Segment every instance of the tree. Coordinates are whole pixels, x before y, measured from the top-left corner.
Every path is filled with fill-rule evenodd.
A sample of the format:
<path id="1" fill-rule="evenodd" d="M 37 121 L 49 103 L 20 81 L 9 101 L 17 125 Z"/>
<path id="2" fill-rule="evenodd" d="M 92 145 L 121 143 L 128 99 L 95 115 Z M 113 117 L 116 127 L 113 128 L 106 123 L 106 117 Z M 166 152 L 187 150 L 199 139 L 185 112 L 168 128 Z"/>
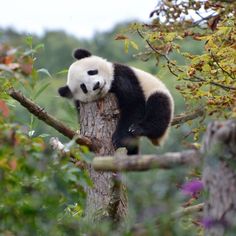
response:
<path id="1" fill-rule="evenodd" d="M 93 188 L 87 188 L 87 198 L 86 215 L 92 221 L 96 220 L 97 221 L 103 218 L 108 218 L 115 222 L 117 222 L 126 215 L 127 207 L 127 201 L 124 189 L 120 179 L 119 173 L 113 172 L 108 173 L 95 171 L 91 165 L 87 166 L 91 178 L 94 184 Z M 95 153 L 100 155 L 113 154 L 114 152 L 114 148 L 111 141 L 113 132 L 114 133 L 119 113 L 117 113 L 118 109 L 114 95 L 109 94 L 104 100 L 87 104 L 81 104 L 80 111 L 80 120 L 81 134 L 86 137 L 99 140 L 99 147 Z"/>
<path id="2" fill-rule="evenodd" d="M 4 77 L 10 79 L 1 88 L 3 92 L 1 98 L 6 100 L 6 93 L 18 101 L 32 113 L 74 141 L 71 143 L 85 144 L 97 154 L 109 154 L 109 157 L 96 157 L 91 165 L 98 170 L 112 171 L 115 173 L 98 173 L 93 170 L 86 158 L 89 156 L 87 149 L 81 146 L 77 149 L 72 145 L 66 150 L 67 145 L 62 149 L 82 171 L 85 176 L 88 168 L 95 187 L 90 190 L 88 179 L 85 188 L 88 194 L 87 217 L 101 223 L 106 216 L 114 223 L 117 223 L 126 212 L 126 206 L 118 171 L 129 170 L 145 170 L 156 167 L 168 169 L 186 164 L 195 166 L 189 178 L 194 178 L 198 180 L 181 188 L 191 196 L 191 197 L 178 212 L 170 212 L 166 210 L 173 199 L 173 193 L 161 208 L 153 208 L 157 213 L 147 226 L 142 222 L 127 230 L 131 234 L 144 234 L 177 235 L 201 234 L 204 226 L 208 235 L 223 235 L 223 233 L 234 233 L 235 224 L 231 220 L 235 214 L 234 206 L 235 184 L 234 172 L 235 140 L 235 125 L 233 121 L 218 123 L 209 127 L 202 152 L 206 152 L 205 163 L 206 169 L 211 168 L 213 163 L 219 172 L 215 174 L 215 169 L 204 173 L 204 181 L 206 188 L 209 192 L 209 200 L 205 204 L 204 216 L 197 214 L 203 209 L 201 190 L 202 186 L 199 168 L 199 148 L 200 144 L 193 143 L 194 150 L 186 150 L 179 153 L 167 153 L 159 155 L 128 157 L 122 152 L 115 153 L 115 159 L 112 155 L 114 151 L 111 146 L 110 137 L 117 118 L 112 116 L 117 111 L 108 111 L 104 117 L 104 108 L 109 108 L 110 101 L 115 107 L 113 98 L 109 97 L 104 100 L 81 106 L 81 131 L 80 135 L 59 122 L 44 111 L 33 102 L 28 100 L 14 89 L 9 89 L 13 85 L 17 87 L 20 72 L 20 78 L 29 89 L 31 99 L 43 91 L 46 84 L 36 91 L 35 86 L 38 76 L 38 72 L 33 66 L 35 49 L 28 38 L 29 52 L 30 57 L 25 56 L 21 58 L 3 56 L 4 66 L 0 69 Z M 156 9 L 151 13 L 151 17 L 155 17 L 151 24 L 132 24 L 129 30 L 139 36 L 146 45 L 136 56 L 146 60 L 154 58 L 159 66 L 165 66 L 172 78 L 178 79 L 176 89 L 184 96 L 188 113 L 175 118 L 172 125 L 179 125 L 184 122 L 190 123 L 195 118 L 201 116 L 200 123 L 210 116 L 221 118 L 235 117 L 235 92 L 236 88 L 235 79 L 235 11 L 236 7 L 234 1 L 211 1 L 160 1 Z M 126 50 L 131 46 L 137 49 L 137 43 L 128 35 L 117 35 L 116 40 L 124 40 Z M 196 54 L 182 50 L 184 43 L 190 45 L 198 42 L 203 52 Z M 179 218 L 193 213 L 197 215 L 186 218 L 189 220 L 187 227 L 192 232 L 188 232 L 182 227 L 175 227 Z M 196 140 L 205 126 L 202 124 L 195 127 L 192 131 Z M 7 105 L 4 100 L 1 106 L 2 113 L 7 115 Z M 224 193 L 214 194 L 219 190 L 225 189 L 229 192 L 229 197 Z M 88 118 L 95 127 L 88 128 L 87 123 Z M 117 233 L 116 228 L 108 229 L 109 234 L 113 229 Z M 99 139 L 94 138 L 94 131 Z M 226 199 L 222 205 L 221 198 Z M 24 80 L 25 75 L 30 80 Z M 183 177 L 186 172 L 180 172 Z M 103 131 L 99 132 L 102 125 Z M 218 174 L 223 173 L 223 178 Z M 234 205 L 228 205 L 230 201 Z M 121 203 L 125 204 L 119 208 Z M 44 69 L 43 73 L 48 73 Z M 227 226 L 228 231 L 224 231 Z"/>

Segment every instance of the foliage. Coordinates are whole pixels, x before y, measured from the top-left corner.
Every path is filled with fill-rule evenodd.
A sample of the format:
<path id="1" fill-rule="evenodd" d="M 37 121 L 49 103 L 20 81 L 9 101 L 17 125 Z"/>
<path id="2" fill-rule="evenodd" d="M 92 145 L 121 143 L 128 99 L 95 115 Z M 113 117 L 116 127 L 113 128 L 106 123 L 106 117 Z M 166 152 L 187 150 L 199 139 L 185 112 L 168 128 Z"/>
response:
<path id="1" fill-rule="evenodd" d="M 0 194 L 0 235 L 57 235 L 66 234 L 79 235 L 77 220 L 82 218 L 85 201 L 85 196 L 84 187 L 91 185 L 90 180 L 86 171 L 78 168 L 64 157 L 51 152 L 46 142 L 48 135 L 42 133 L 36 137 L 34 127 L 34 119 L 31 115 L 30 123 L 22 125 L 17 124 L 15 114 L 11 108 L 15 107 L 15 103 L 8 97 L 6 92 L 10 87 L 21 88 L 33 101 L 41 96 L 44 91 L 50 84 L 51 76 L 46 69 L 35 69 L 34 65 L 36 58 L 35 53 L 42 48 L 41 44 L 33 46 L 32 37 L 27 37 L 26 40 L 27 47 L 19 49 L 12 48 L 6 44 L 0 44 L 0 81 L 1 85 L 0 98 Z M 73 148 L 74 156 L 79 160 L 84 156 L 83 149 Z"/>
<path id="2" fill-rule="evenodd" d="M 118 35 L 116 39 L 124 42 L 124 47 L 127 51 L 128 46 L 132 46 L 133 35 L 139 35 L 147 45 L 144 49 L 139 47 L 139 51 L 136 55 L 143 60 L 147 61 L 154 58 L 157 65 L 169 71 L 169 77 L 176 83 L 176 88 L 184 98 L 187 110 L 194 110 L 200 107 L 204 107 L 205 111 L 205 116 L 201 118 L 200 122 L 197 126 L 190 128 L 196 140 L 199 140 L 199 134 L 205 129 L 204 122 L 205 118 L 209 119 L 210 116 L 223 119 L 236 116 L 235 110 L 236 104 L 235 96 L 236 88 L 236 79 L 235 75 L 236 69 L 236 47 L 235 40 L 236 30 L 235 26 L 236 22 L 235 13 L 236 5 L 235 1 L 218 1 L 214 0 L 200 1 L 184 1 L 170 0 L 168 1 L 159 1 L 155 10 L 150 15 L 153 19 L 152 24 L 141 24 L 137 23 L 131 24 L 126 32 Z M 157 232 L 161 235 L 184 235 L 184 227 L 191 228 L 191 233 L 198 229 L 201 235 L 203 229 L 194 227 L 201 225 L 199 219 L 190 217 L 184 226 L 178 232 L 178 222 L 172 222 L 170 230 L 169 226 L 171 222 L 166 209 L 164 215 L 159 216 L 159 220 L 163 221 L 163 225 L 168 222 L 165 228 L 161 226 L 157 228 Z M 170 203 L 166 195 L 159 207 L 164 207 L 166 202 Z M 173 201 L 178 202 L 177 196 L 171 195 Z M 199 51 L 190 50 L 194 47 L 200 47 Z M 189 49 L 185 45 L 191 42 Z M 150 207 L 153 209 L 155 205 L 153 202 Z M 188 122 L 191 127 L 193 122 Z M 130 188 L 134 191 L 134 185 Z M 189 203 L 192 204 L 191 200 L 185 204 Z M 153 222 L 149 224 L 153 227 Z M 160 183 L 158 189 L 160 192 Z"/>
<path id="3" fill-rule="evenodd" d="M 8 232 L 14 235 L 37 235 L 48 234 L 52 235 L 70 230 L 76 222 L 81 216 L 84 203 L 85 194 L 83 190 L 83 186 L 78 184 L 86 180 L 84 174 L 77 168 L 73 167 L 73 163 L 68 163 L 68 160 L 64 160 L 55 156 L 54 160 L 48 158 L 44 152 L 46 146 L 42 138 L 39 137 L 31 138 L 24 134 L 17 125 L 13 125 L 1 123 L 0 127 L 1 133 L 0 141 L 6 144 L 1 145 L 0 160 L 0 182 L 1 186 L 0 193 L 1 197 L 0 210 L 0 232 L 4 234 Z M 73 214 L 77 217 L 72 217 Z"/>
<path id="4" fill-rule="evenodd" d="M 144 24 L 136 23 L 131 25 L 128 30 L 121 30 L 126 24 L 116 26 L 112 31 L 104 33 L 98 33 L 90 40 L 84 40 L 78 39 L 61 31 L 47 32 L 43 36 L 26 37 L 11 30 L 5 31 L 0 41 L 0 182 L 1 186 L 0 193 L 0 234 L 7 235 L 78 235 L 82 232 L 97 235 L 135 235 L 136 230 L 131 228 L 138 223 L 148 231 L 149 235 L 202 235 L 202 227 L 195 227 L 200 225 L 200 216 L 185 216 L 181 219 L 173 220 L 170 216 L 181 204 L 187 206 L 201 202 L 202 194 L 188 198 L 182 195 L 180 186 L 189 179 L 199 179 L 200 175 L 198 170 L 179 169 L 165 172 L 160 171 L 156 172 L 127 174 L 124 181 L 128 186 L 128 191 L 130 206 L 126 224 L 117 230 L 111 228 L 109 222 L 94 224 L 84 221 L 83 217 L 84 201 L 85 197 L 83 188 L 90 184 L 86 172 L 74 167 L 68 160 L 51 153 L 47 145 L 49 131 L 31 115 L 27 114 L 9 98 L 4 91 L 12 85 L 22 90 L 27 96 L 45 106 L 52 113 L 72 126 L 77 127 L 76 115 L 68 102 L 57 99 L 57 106 L 55 106 L 56 90 L 65 80 L 56 79 L 66 75 L 66 67 L 72 63 L 71 51 L 77 47 L 88 48 L 94 53 L 109 59 L 129 64 L 158 74 L 173 91 L 175 99 L 177 113 L 183 110 L 183 102 L 173 89 L 174 85 L 184 98 L 187 109 L 192 110 L 201 106 L 206 107 L 206 115 L 214 115 L 220 117 L 228 117 L 235 116 L 235 11 L 236 7 L 234 1 L 218 1 L 214 0 L 206 1 L 170 1 L 159 1 L 157 8 L 150 14 L 154 21 L 150 24 Z M 180 150 L 180 141 L 191 132 L 197 136 L 204 128 L 203 124 L 189 127 L 184 125 L 172 133 L 169 143 L 168 150 Z M 143 152 L 157 152 L 150 144 L 142 143 Z M 78 159 L 88 156 L 80 150 L 76 150 Z M 119 41 L 124 41 L 125 51 L 123 47 Z M 27 49 L 21 46 L 26 43 Z M 113 41 L 115 33 L 117 41 Z M 138 59 L 144 60 L 142 64 Z M 68 117 L 66 113 L 73 114 Z M 36 59 L 38 52 L 40 57 Z M 134 52 L 136 57 L 131 56 Z"/>
<path id="5" fill-rule="evenodd" d="M 146 43 L 147 47 L 139 55 L 146 60 L 155 56 L 156 63 L 167 68 L 172 75 L 177 79 L 178 83 L 176 89 L 180 91 L 185 100 L 188 109 L 195 109 L 199 106 L 206 107 L 206 115 L 213 115 L 227 118 L 235 116 L 235 105 L 236 79 L 235 75 L 236 69 L 235 63 L 236 53 L 235 34 L 236 36 L 235 23 L 236 25 L 235 12 L 236 6 L 234 1 L 217 1 L 213 0 L 205 1 L 179 1 L 172 0 L 168 1 L 159 1 L 157 8 L 149 15 L 154 18 L 152 24 L 133 24 L 128 28 L 132 32 L 136 32 Z M 201 53 L 194 53 L 184 50 L 184 45 L 191 37 L 192 43 L 200 41 L 202 46 Z M 182 63 L 176 62 L 176 55 L 182 58 Z M 125 41 L 125 45 L 127 45 L 127 36 L 119 37 Z"/>

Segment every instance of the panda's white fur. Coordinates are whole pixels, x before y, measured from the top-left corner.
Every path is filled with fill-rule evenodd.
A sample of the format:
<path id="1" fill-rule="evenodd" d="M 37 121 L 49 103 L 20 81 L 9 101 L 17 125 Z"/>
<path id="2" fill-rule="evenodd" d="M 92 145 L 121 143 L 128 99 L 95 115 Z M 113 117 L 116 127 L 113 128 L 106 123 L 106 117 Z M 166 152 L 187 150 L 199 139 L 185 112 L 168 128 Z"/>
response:
<path id="1" fill-rule="evenodd" d="M 171 120 L 173 119 L 174 113 L 174 102 L 172 97 L 168 89 L 162 81 L 158 78 L 146 72 L 136 68 L 132 67 L 131 67 L 133 70 L 137 78 L 138 79 L 144 94 L 146 100 L 153 94 L 159 91 L 165 94 L 169 97 L 171 106 Z M 169 133 L 169 129 L 167 129 L 164 135 L 157 139 L 151 139 L 152 143 L 156 145 L 161 145 L 165 142 L 168 137 Z"/>
<path id="2" fill-rule="evenodd" d="M 128 150 L 128 154 L 133 154 L 137 153 L 137 146 L 133 147 L 132 142 L 125 142 L 141 135 L 147 136 L 154 144 L 159 145 L 166 139 L 171 121 L 173 117 L 174 109 L 174 101 L 168 89 L 161 80 L 146 72 L 136 68 L 110 62 L 100 57 L 92 55 L 87 51 L 83 49 L 79 49 L 75 52 L 75 56 L 78 60 L 71 65 L 68 72 L 67 85 L 59 89 L 60 95 L 66 97 L 72 97 L 75 101 L 86 102 L 94 101 L 103 97 L 109 92 L 115 93 L 121 110 L 121 116 L 115 132 L 113 136 L 113 143 L 115 147 L 125 146 Z M 87 72 L 92 70 L 99 72 L 91 75 Z M 81 83 L 87 88 L 85 92 L 81 87 Z M 99 87 L 94 88 L 98 82 L 99 82 Z"/>
<path id="3" fill-rule="evenodd" d="M 112 83 L 114 79 L 114 68 L 112 63 L 103 58 L 96 56 L 90 56 L 74 62 L 69 68 L 68 73 L 67 84 L 73 94 L 73 98 L 82 102 L 91 102 L 103 97 L 108 93 Z M 169 96 L 171 100 L 172 108 L 174 103 L 169 91 L 165 85 L 161 80 L 154 76 L 146 72 L 141 70 L 134 67 L 131 67 L 139 82 L 144 94 L 146 100 L 154 93 L 158 91 L 165 93 Z M 84 94 L 81 90 L 79 85 L 82 83 L 86 84 L 88 90 L 88 94 Z M 98 70 L 100 74 L 90 76 L 86 72 L 90 70 Z M 102 87 L 98 90 L 93 91 L 93 86 L 99 81 Z"/>
<path id="4" fill-rule="evenodd" d="M 94 101 L 106 95 L 110 89 L 113 78 L 113 64 L 102 58 L 97 56 L 92 56 L 87 58 L 87 57 L 80 60 L 74 62 L 69 68 L 68 73 L 67 84 L 71 91 L 74 99 L 83 102 L 89 102 Z M 88 92 L 89 93 L 85 94 L 80 87 L 81 82 L 86 85 Z M 88 70 L 97 70 L 100 72 L 95 75 L 88 75 Z M 97 90 L 93 90 L 93 86 L 98 82 L 100 82 L 101 87 Z"/>

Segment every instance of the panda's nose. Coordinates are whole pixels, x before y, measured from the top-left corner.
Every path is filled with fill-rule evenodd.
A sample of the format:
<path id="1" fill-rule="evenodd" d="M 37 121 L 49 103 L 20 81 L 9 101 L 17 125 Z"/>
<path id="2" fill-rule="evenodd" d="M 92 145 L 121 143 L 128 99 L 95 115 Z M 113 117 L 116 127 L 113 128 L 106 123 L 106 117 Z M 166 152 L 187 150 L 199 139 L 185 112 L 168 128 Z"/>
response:
<path id="1" fill-rule="evenodd" d="M 94 85 L 93 90 L 93 91 L 98 89 L 100 86 L 100 82 L 98 82 Z"/>

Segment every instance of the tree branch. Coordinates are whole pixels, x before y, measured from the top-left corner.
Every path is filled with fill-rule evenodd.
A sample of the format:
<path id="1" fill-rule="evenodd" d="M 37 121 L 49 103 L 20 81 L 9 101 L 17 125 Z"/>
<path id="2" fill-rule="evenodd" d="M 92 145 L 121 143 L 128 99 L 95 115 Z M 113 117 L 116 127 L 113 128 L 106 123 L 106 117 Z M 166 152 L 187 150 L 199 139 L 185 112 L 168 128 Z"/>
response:
<path id="1" fill-rule="evenodd" d="M 7 92 L 10 96 L 16 100 L 31 113 L 34 115 L 39 119 L 43 121 L 50 126 L 57 130 L 57 131 L 70 139 L 71 139 L 75 138 L 77 143 L 81 145 L 85 145 L 89 147 L 92 150 L 96 150 L 98 147 L 97 143 L 96 145 L 89 139 L 80 135 L 76 132 L 65 126 L 63 123 L 44 111 L 44 109 L 39 106 L 26 97 L 21 93 L 18 91 L 14 90 L 14 88 L 10 88 Z"/>
<path id="2" fill-rule="evenodd" d="M 86 162 L 82 160 L 78 160 L 72 151 L 71 151 L 62 143 L 60 141 L 57 137 L 52 137 L 49 142 L 53 150 L 54 149 L 58 153 L 64 157 L 67 158 L 69 157 L 70 158 L 70 162 L 71 162 L 76 165 L 75 166 L 80 168 L 81 169 L 85 169 L 87 165 L 87 163 Z"/>
<path id="3" fill-rule="evenodd" d="M 79 135 L 76 131 L 72 130 L 66 126 L 60 121 L 53 117 L 53 116 L 49 114 L 42 108 L 29 99 L 24 96 L 21 92 L 17 91 L 13 88 L 12 88 L 7 91 L 7 92 L 12 98 L 16 100 L 31 113 L 44 122 L 58 131 L 58 132 L 71 139 L 75 138 L 77 143 L 81 145 L 85 145 L 90 148 L 91 152 L 99 149 L 101 145 L 100 144 L 98 140 L 94 139 L 90 139 L 86 137 Z M 204 108 L 200 108 L 195 111 L 190 113 L 189 113 L 178 115 L 174 118 L 171 124 L 172 125 L 181 124 L 189 120 L 192 120 L 204 114 Z"/>
<path id="4" fill-rule="evenodd" d="M 198 165 L 200 160 L 199 159 L 200 155 L 198 151 L 194 150 L 188 150 L 181 152 L 171 153 L 167 153 L 160 155 L 134 155 L 131 157 L 127 157 L 123 152 L 121 153 L 118 149 L 114 156 L 110 156 L 96 157 L 93 159 L 92 164 L 93 168 L 98 171 L 143 171 L 156 168 L 169 169 L 177 166 L 188 165 Z"/>
<path id="5" fill-rule="evenodd" d="M 190 206 L 185 208 L 181 208 L 181 209 L 175 212 L 174 212 L 170 215 L 170 219 L 177 220 L 179 220 L 179 217 L 185 216 L 194 213 L 202 212 L 203 211 L 204 203 L 202 203 L 192 206 Z M 149 231 L 148 231 L 146 226 L 145 225 L 141 223 L 138 223 L 134 225 L 131 230 L 132 235 L 149 235 Z M 160 225 L 159 218 L 157 215 L 155 222 L 154 220 L 155 224 L 154 226 L 158 227 Z"/>
<path id="6" fill-rule="evenodd" d="M 198 212 L 202 212 L 203 211 L 204 203 L 200 203 L 200 204 L 195 205 L 184 208 L 183 207 L 177 211 L 171 214 L 172 217 L 176 218 L 180 217 L 194 213 Z"/>
<path id="7" fill-rule="evenodd" d="M 214 61 L 217 65 L 222 71 L 224 73 L 228 75 L 231 79 L 235 80 L 235 76 L 232 74 L 231 74 L 221 66 L 215 55 L 212 53 L 211 52 L 211 56 Z"/>
<path id="8" fill-rule="evenodd" d="M 201 107 L 197 109 L 193 112 L 186 113 L 184 114 L 175 116 L 171 123 L 172 126 L 179 124 L 181 124 L 187 122 L 187 121 L 196 119 L 198 117 L 203 116 L 205 111 L 204 108 Z"/>

